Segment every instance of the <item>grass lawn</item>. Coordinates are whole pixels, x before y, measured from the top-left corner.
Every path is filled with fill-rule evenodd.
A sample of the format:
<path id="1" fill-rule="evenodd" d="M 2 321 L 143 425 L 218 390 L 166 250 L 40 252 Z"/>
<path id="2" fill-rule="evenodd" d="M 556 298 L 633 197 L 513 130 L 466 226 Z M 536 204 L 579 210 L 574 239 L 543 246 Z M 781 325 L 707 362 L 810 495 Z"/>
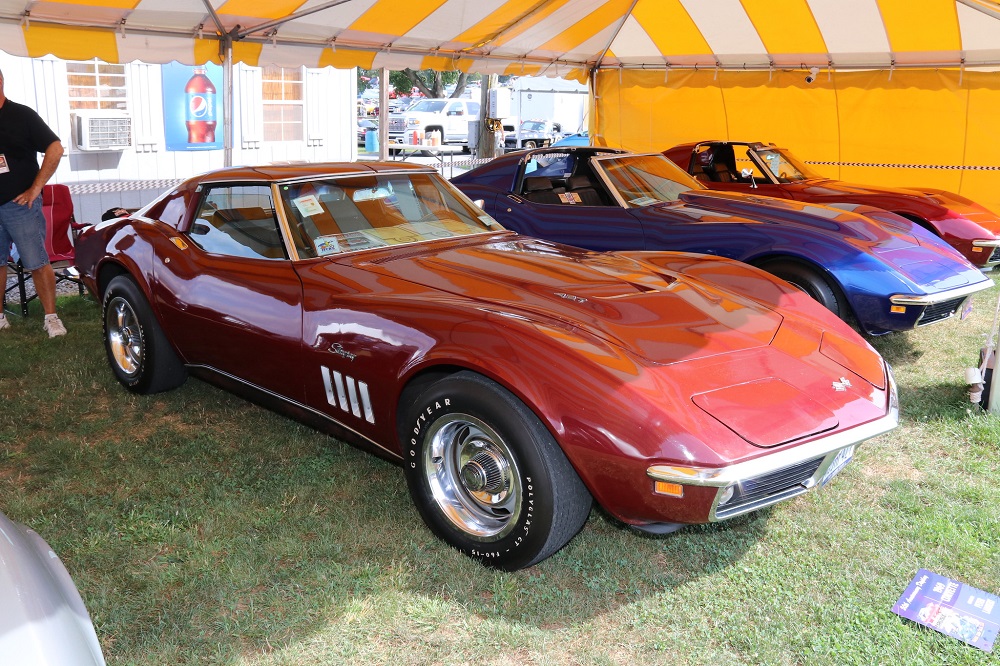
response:
<path id="1" fill-rule="evenodd" d="M 858 449 L 855 459 L 829 487 L 755 514 L 658 538 L 635 534 L 595 509 L 583 531 L 563 551 L 532 569 L 515 573 L 489 571 L 447 547 L 424 527 L 409 499 L 401 469 L 193 379 L 176 391 L 148 397 L 133 396 L 117 385 L 105 361 L 98 305 L 79 296 L 59 299 L 69 336 L 47 340 L 37 308 L 0 336 L 0 511 L 38 531 L 60 555 L 79 586 L 110 664 L 288 664 L 1000 664 L 1000 647 L 991 655 L 896 617 L 890 610 L 919 566 L 1000 594 L 1000 419 L 968 405 L 962 368 L 973 364 L 992 322 L 997 289 L 978 295 L 972 318 L 872 340 L 895 369 L 901 393 L 903 425 Z"/>

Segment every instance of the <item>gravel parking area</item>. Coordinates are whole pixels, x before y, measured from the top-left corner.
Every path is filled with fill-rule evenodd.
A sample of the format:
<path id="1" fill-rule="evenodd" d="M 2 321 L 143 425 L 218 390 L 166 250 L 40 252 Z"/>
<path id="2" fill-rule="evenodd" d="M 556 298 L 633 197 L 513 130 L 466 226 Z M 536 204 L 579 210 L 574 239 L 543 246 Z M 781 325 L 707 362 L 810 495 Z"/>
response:
<path id="1" fill-rule="evenodd" d="M 6 292 L 6 298 L 5 309 L 20 314 L 20 297 L 18 292 L 16 276 L 10 268 L 8 267 L 6 285 L 6 289 L 11 290 Z M 57 282 L 56 289 L 57 297 L 70 296 L 79 296 L 79 289 L 76 283 L 66 280 Z M 35 295 L 34 282 L 29 278 L 26 282 L 26 294 L 29 300 Z"/>

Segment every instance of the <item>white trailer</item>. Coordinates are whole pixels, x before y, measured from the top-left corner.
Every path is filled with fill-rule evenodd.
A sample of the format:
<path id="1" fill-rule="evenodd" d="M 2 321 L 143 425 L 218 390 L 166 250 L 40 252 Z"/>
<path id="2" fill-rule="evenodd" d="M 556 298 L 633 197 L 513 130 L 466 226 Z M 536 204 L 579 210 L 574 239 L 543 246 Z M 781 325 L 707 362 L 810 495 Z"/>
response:
<path id="1" fill-rule="evenodd" d="M 586 114 L 588 106 L 588 87 L 577 82 L 558 78 L 524 76 L 512 81 L 511 115 L 523 120 L 547 120 L 560 124 L 563 134 L 570 134 L 586 130 Z"/>

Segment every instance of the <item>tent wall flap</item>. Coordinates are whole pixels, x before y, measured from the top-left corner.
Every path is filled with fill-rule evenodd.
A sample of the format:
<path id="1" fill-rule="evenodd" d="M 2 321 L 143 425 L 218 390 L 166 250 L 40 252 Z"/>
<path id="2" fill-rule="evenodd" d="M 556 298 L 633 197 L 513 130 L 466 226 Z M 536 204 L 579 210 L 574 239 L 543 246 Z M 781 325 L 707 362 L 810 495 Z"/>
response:
<path id="1" fill-rule="evenodd" d="M 812 84 L 805 83 L 806 71 L 747 72 L 681 71 L 669 73 L 647 71 L 599 72 L 596 81 L 596 95 L 601 101 L 590 131 L 598 143 L 638 151 L 661 151 L 679 143 L 707 139 L 771 141 L 788 148 L 825 175 L 849 181 L 882 185 L 938 188 L 955 191 L 1000 212 L 1000 142 L 996 138 L 996 109 L 1000 107 L 1000 72 L 907 69 L 858 72 L 822 72 Z"/>

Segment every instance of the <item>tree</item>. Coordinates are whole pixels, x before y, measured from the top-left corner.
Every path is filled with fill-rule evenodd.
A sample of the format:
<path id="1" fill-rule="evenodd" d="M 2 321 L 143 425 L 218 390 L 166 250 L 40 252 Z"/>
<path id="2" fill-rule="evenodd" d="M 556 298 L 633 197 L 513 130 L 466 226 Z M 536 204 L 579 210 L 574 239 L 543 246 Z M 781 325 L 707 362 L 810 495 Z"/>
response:
<path id="1" fill-rule="evenodd" d="M 401 71 L 390 72 L 390 82 L 398 92 L 408 93 L 415 86 L 424 96 L 435 98 L 446 97 L 445 87 L 452 84 L 456 86 L 450 97 L 460 97 L 464 91 L 468 80 L 476 80 L 479 76 L 457 71 L 413 70 L 408 68 Z"/>
<path id="2" fill-rule="evenodd" d="M 359 68 L 356 70 L 357 74 L 357 90 L 359 95 L 365 91 L 368 87 L 372 77 L 377 77 L 378 75 L 376 70 L 368 70 Z"/>

